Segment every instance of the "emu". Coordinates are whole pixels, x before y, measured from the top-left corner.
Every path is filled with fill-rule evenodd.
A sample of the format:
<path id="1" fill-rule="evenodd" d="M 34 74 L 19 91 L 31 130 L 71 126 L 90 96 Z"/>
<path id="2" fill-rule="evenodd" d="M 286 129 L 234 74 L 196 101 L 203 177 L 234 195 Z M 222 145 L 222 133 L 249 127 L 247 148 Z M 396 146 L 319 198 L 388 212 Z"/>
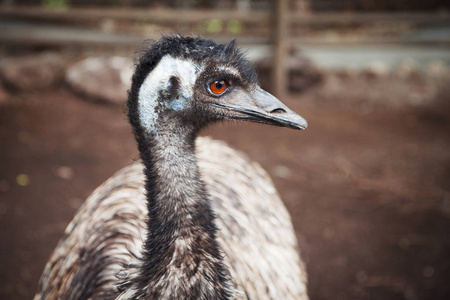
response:
<path id="1" fill-rule="evenodd" d="M 210 124 L 225 120 L 240 120 L 304 130 L 307 126 L 306 121 L 270 94 L 260 88 L 255 70 L 234 43 L 224 45 L 199 38 L 168 35 L 152 43 L 138 55 L 127 105 L 129 118 L 137 143 L 141 160 L 119 171 L 94 191 L 81 207 L 69 225 L 46 266 L 41 278 L 35 299 L 308 299 L 306 286 L 307 276 L 297 250 L 297 242 L 289 215 L 266 172 L 256 163 L 221 142 L 206 138 L 197 137 L 199 130 Z"/>

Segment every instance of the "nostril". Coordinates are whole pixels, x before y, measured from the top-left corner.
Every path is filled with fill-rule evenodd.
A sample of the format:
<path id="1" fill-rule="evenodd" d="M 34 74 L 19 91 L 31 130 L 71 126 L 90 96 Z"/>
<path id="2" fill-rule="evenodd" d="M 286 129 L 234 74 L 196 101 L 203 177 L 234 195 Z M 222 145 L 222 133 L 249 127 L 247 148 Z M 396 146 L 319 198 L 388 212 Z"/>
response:
<path id="1" fill-rule="evenodd" d="M 277 108 L 269 112 L 272 114 L 281 113 L 286 113 L 286 111 L 282 108 Z"/>

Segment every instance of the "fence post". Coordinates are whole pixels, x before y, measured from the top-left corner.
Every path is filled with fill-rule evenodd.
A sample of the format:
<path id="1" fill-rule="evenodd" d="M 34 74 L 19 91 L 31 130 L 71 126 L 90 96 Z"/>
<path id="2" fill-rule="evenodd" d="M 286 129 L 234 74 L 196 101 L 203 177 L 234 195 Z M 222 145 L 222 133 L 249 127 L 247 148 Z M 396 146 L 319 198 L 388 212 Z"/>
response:
<path id="1" fill-rule="evenodd" d="M 288 35 L 287 22 L 288 0 L 279 0 L 275 1 L 276 5 L 275 14 L 275 29 L 273 33 L 274 35 L 275 46 L 273 66 L 273 75 L 272 75 L 274 86 L 274 92 L 277 97 L 282 98 L 287 92 L 288 77 L 285 68 L 285 58 L 287 53 L 288 47 Z"/>

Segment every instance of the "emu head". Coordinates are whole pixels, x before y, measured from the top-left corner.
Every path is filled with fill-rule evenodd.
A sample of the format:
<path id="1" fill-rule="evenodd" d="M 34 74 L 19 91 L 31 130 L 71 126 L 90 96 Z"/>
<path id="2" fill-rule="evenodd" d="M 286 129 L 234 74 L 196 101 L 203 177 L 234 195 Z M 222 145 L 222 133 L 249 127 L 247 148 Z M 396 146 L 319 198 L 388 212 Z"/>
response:
<path id="1" fill-rule="evenodd" d="M 204 126 L 215 121 L 227 119 L 243 120 L 304 130 L 307 126 L 307 121 L 291 110 L 275 97 L 260 88 L 255 70 L 236 47 L 233 42 L 227 45 L 218 45 L 211 41 L 195 38 L 174 36 L 163 36 L 161 40 L 153 43 L 149 48 L 143 51 L 138 60 L 132 83 L 128 103 L 130 121 L 136 133 L 140 132 L 146 135 L 154 135 L 168 129 L 173 130 L 180 127 L 189 128 L 196 132 Z"/>

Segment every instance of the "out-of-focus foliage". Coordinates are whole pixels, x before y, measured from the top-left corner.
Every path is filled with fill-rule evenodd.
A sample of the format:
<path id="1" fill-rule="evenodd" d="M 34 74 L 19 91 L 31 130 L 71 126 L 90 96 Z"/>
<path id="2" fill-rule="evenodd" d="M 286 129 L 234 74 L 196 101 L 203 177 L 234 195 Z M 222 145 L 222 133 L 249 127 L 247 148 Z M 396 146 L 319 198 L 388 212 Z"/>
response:
<path id="1" fill-rule="evenodd" d="M 227 24 L 227 31 L 230 33 L 234 34 L 238 34 L 242 33 L 243 29 L 243 27 L 242 22 L 241 22 L 238 20 L 230 20 Z"/>
<path id="2" fill-rule="evenodd" d="M 211 19 L 213 20 L 208 20 L 205 24 L 205 28 L 208 33 L 218 33 L 222 31 L 223 29 L 223 24 L 221 20 L 215 19 Z"/>
<path id="3" fill-rule="evenodd" d="M 66 0 L 43 0 L 42 2 L 42 6 L 48 9 L 60 10 L 65 9 L 68 7 L 68 1 Z"/>

